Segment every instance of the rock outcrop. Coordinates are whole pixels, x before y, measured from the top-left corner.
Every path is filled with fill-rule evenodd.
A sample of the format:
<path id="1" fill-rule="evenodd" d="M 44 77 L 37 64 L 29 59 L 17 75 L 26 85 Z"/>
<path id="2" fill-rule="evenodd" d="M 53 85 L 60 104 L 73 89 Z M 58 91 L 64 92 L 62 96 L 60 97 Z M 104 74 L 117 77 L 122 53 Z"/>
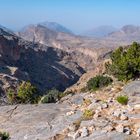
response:
<path id="1" fill-rule="evenodd" d="M 72 139 L 81 140 L 123 140 L 127 139 L 138 140 L 140 139 L 140 124 L 139 120 L 140 116 L 140 108 L 138 108 L 139 102 L 138 104 L 139 99 L 138 95 L 132 102 L 131 97 L 133 96 L 129 96 L 129 100 L 128 105 L 121 105 L 116 101 L 116 97 L 126 90 L 126 86 L 124 87 L 123 83 L 117 81 L 109 86 L 98 91 L 94 92 L 90 92 L 82 93 L 71 95 L 71 94 L 61 99 L 58 103 L 54 104 L 25 105 L 7 106 L 0 107 L 0 125 L 1 131 L 5 131 L 10 133 L 11 140 L 19 140 L 23 139 L 28 140 L 36 140 L 34 139 L 43 140 L 74 140 Z M 89 110 L 94 112 L 90 118 L 83 117 L 85 110 Z M 129 83 L 128 86 L 129 89 Z"/>

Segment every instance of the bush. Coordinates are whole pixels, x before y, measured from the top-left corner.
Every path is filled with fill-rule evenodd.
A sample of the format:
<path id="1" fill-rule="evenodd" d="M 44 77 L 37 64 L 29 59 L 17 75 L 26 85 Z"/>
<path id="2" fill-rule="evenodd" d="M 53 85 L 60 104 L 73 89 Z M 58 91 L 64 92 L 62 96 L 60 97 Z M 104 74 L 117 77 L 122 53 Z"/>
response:
<path id="1" fill-rule="evenodd" d="M 135 42 L 128 48 L 125 48 L 121 47 L 115 50 L 111 55 L 111 61 L 113 62 L 109 63 L 109 62 L 105 64 L 106 70 L 107 73 L 112 75 L 116 77 L 117 78 L 119 79 L 117 80 L 123 81 L 127 81 L 131 79 L 135 79 L 135 78 L 139 77 L 140 73 L 140 44 L 139 44 Z"/>
<path id="2" fill-rule="evenodd" d="M 113 81 L 110 77 L 101 75 L 97 75 L 96 77 L 92 78 L 87 82 L 87 86 L 88 90 L 94 90 L 94 91 L 100 88 L 107 86 L 113 82 L 111 81 Z"/>
<path id="3" fill-rule="evenodd" d="M 33 103 L 35 99 L 37 96 L 37 88 L 34 86 L 30 84 L 32 83 L 28 82 L 23 82 L 18 88 L 17 98 L 18 97 L 20 99 L 21 103 Z"/>
<path id="4" fill-rule="evenodd" d="M 94 114 L 95 113 L 91 110 L 85 110 L 83 114 L 83 119 L 86 120 L 92 119 L 92 118 Z"/>
<path id="5" fill-rule="evenodd" d="M 123 105 L 127 105 L 128 101 L 128 97 L 126 96 L 118 96 L 117 99 L 118 102 Z"/>
<path id="6" fill-rule="evenodd" d="M 9 140 L 10 138 L 9 133 L 5 132 L 0 132 L 0 139 L 3 140 Z"/>
<path id="7" fill-rule="evenodd" d="M 32 83 L 28 82 L 22 82 L 19 86 L 16 91 L 12 89 L 9 89 L 7 93 L 7 98 L 9 102 L 9 103 L 13 104 L 14 103 L 36 103 L 38 98 L 39 98 L 39 96 L 38 91 L 36 87 L 30 84 Z"/>
<path id="8" fill-rule="evenodd" d="M 64 93 L 62 93 L 55 89 L 51 89 L 53 90 L 48 91 L 47 95 L 43 95 L 45 96 L 41 97 L 41 100 L 38 102 L 43 103 L 54 103 L 64 96 Z"/>
<path id="9" fill-rule="evenodd" d="M 15 92 L 13 89 L 8 89 L 7 93 L 7 97 L 8 101 L 10 104 L 15 103 L 17 102 L 16 98 L 17 100 Z"/>

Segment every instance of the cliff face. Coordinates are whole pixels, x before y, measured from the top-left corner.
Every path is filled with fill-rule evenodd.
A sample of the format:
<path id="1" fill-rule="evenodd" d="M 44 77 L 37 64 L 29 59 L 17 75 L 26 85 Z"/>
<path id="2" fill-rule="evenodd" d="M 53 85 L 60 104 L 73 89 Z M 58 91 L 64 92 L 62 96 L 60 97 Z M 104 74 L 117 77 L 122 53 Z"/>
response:
<path id="1" fill-rule="evenodd" d="M 7 35 L 0 35 L 0 73 L 1 77 L 5 76 L 9 77 L 9 81 L 13 81 L 10 79 L 14 78 L 18 81 L 23 80 L 29 80 L 39 88 L 39 89 L 44 90 L 54 88 L 56 88 L 60 90 L 63 90 L 69 86 L 75 83 L 84 72 L 85 72 L 83 68 L 78 65 L 77 62 L 68 59 L 69 56 L 70 58 L 70 54 L 67 52 L 57 49 L 36 43 L 35 44 L 24 40 L 16 36 L 7 33 Z M 7 81 L 2 80 L 4 78 L 1 78 L 2 84 L 1 85 L 2 90 L 7 83 Z M 6 86 L 10 88 L 10 85 Z"/>

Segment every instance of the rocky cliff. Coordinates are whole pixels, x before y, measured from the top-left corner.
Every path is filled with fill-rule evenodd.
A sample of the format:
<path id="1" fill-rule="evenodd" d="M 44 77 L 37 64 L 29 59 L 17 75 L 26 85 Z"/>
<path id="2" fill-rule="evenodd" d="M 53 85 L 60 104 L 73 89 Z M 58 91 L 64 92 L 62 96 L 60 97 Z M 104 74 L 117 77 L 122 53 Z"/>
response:
<path id="1" fill-rule="evenodd" d="M 4 88 L 4 85 L 8 84 L 6 82 L 5 77 L 9 78 L 9 82 L 12 82 L 12 78 L 13 78 L 18 81 L 25 80 L 29 80 L 40 89 L 44 90 L 52 88 L 57 88 L 61 90 L 62 90 L 76 82 L 79 78 L 85 71 L 82 67 L 80 67 L 76 61 L 69 59 L 70 57 L 71 59 L 71 54 L 68 53 L 59 49 L 46 46 L 38 43 L 34 43 L 27 41 L 24 40 L 7 32 L 6 32 L 1 29 L 0 42 L 0 64 L 1 84 L 1 88 Z"/>

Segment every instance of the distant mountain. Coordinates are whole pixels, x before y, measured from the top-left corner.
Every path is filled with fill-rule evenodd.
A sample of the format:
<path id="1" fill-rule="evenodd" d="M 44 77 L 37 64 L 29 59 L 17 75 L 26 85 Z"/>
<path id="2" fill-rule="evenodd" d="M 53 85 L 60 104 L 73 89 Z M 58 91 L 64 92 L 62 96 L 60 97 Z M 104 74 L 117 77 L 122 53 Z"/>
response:
<path id="1" fill-rule="evenodd" d="M 58 32 L 66 33 L 73 34 L 72 31 L 71 31 L 62 25 L 58 24 L 60 23 L 53 22 L 49 22 L 48 21 L 44 22 L 38 24 L 46 27 L 51 30 Z"/>
<path id="2" fill-rule="evenodd" d="M 25 39 L 26 40 L 34 42 L 38 42 L 46 45 L 51 45 L 53 39 L 54 41 L 58 33 L 57 32 L 50 29 L 42 25 L 38 24 L 36 25 L 31 25 L 24 27 L 21 31 L 17 33 L 17 35 Z"/>
<path id="3" fill-rule="evenodd" d="M 111 33 L 117 31 L 117 29 L 115 27 L 111 26 L 100 26 L 96 28 L 95 28 L 85 32 L 85 33 L 82 34 L 89 37 L 101 38 L 107 36 Z"/>
<path id="4" fill-rule="evenodd" d="M 135 41 L 140 42 L 140 26 L 128 25 L 123 26 L 119 31 L 118 31 L 111 33 L 110 34 L 108 37 L 108 38 L 120 41 L 126 41 L 130 42 Z"/>

